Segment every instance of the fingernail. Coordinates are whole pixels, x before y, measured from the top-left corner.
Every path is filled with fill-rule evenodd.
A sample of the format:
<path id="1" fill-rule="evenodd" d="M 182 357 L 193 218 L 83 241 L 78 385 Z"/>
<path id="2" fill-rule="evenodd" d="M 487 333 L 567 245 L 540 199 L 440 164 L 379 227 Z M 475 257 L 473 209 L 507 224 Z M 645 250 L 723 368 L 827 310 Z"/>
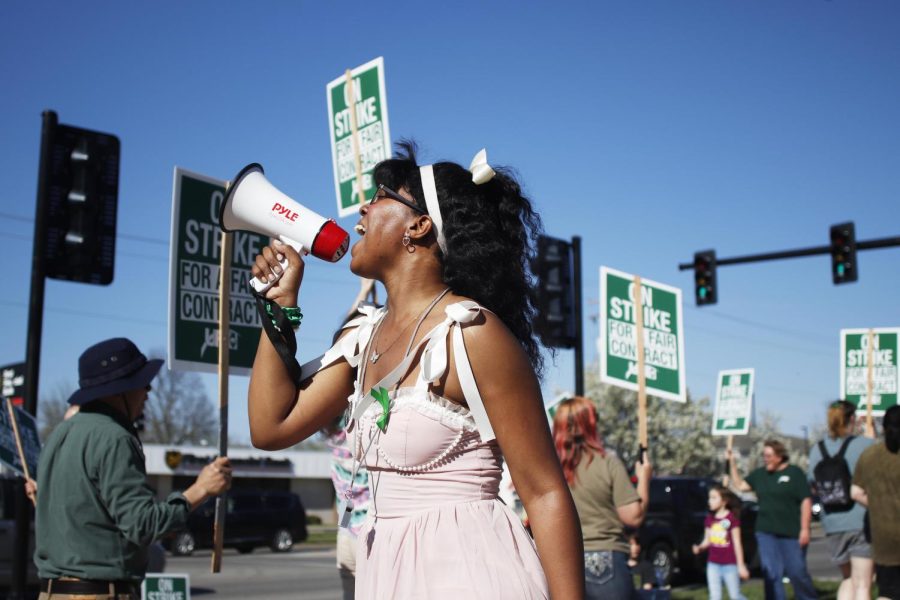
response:
<path id="1" fill-rule="evenodd" d="M 280 253 L 278 253 L 277 256 L 277 260 L 280 262 L 284 260 L 284 255 Z"/>
<path id="2" fill-rule="evenodd" d="M 276 239 L 274 241 L 274 245 L 279 246 L 283 246 L 284 244 L 280 240 Z"/>
<path id="3" fill-rule="evenodd" d="M 273 271 L 278 274 L 280 274 L 282 271 L 281 267 L 277 265 L 273 267 Z"/>
<path id="4" fill-rule="evenodd" d="M 268 280 L 270 281 L 274 281 L 275 279 L 275 275 L 270 273 L 268 276 Z"/>

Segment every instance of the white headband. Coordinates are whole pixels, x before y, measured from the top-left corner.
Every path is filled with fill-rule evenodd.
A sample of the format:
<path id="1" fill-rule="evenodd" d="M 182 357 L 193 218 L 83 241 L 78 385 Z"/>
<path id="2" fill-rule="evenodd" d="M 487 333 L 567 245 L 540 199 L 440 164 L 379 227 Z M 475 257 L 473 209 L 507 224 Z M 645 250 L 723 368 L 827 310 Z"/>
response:
<path id="1" fill-rule="evenodd" d="M 433 165 L 420 166 L 420 172 L 427 210 L 434 225 L 438 244 L 443 253 L 447 254 L 446 242 L 443 233 L 443 225 L 433 171 Z M 480 185 L 491 180 L 496 173 L 487 162 L 486 149 L 482 149 L 476 155 L 470 164 L 469 170 L 472 174 L 472 180 L 476 185 Z"/>

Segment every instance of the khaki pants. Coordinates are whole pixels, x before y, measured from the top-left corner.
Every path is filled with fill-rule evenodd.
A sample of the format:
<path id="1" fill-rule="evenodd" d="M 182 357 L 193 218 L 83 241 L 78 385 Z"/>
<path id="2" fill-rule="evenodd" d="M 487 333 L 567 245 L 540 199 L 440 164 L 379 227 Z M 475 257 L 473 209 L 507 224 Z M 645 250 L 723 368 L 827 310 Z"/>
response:
<path id="1" fill-rule="evenodd" d="M 140 600 L 139 596 L 134 594 L 120 594 L 116 595 L 108 594 L 66 594 L 41 592 L 39 596 L 38 600 Z"/>
<path id="2" fill-rule="evenodd" d="M 124 593 L 116 594 L 112 593 L 100 594 L 75 594 L 59 593 L 54 591 L 51 583 L 51 593 L 45 592 L 40 593 L 38 600 L 140 600 L 140 594 L 139 587 L 135 585 L 135 593 Z M 110 588 L 110 592 L 114 591 Z"/>

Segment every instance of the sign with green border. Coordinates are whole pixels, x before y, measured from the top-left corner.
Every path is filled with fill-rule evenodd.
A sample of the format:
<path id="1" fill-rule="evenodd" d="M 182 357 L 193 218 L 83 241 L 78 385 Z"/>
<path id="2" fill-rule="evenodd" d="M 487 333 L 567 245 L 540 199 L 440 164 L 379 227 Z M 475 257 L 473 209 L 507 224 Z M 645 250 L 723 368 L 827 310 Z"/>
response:
<path id="1" fill-rule="evenodd" d="M 752 413 L 752 402 L 755 376 L 754 369 L 735 369 L 733 370 L 723 370 L 718 373 L 712 432 L 712 435 L 744 435 L 748 434 Z"/>
<path id="2" fill-rule="evenodd" d="M 36 478 L 39 458 L 41 448 L 38 428 L 34 417 L 21 408 L 14 406 L 11 399 L 0 396 L 0 461 L 18 473 L 24 475 L 24 470 L 20 460 L 11 419 L 11 409 L 15 416 L 18 430 L 29 472 L 32 478 Z"/>
<path id="3" fill-rule="evenodd" d="M 389 128 L 383 57 L 379 57 L 351 71 L 355 96 L 356 120 L 364 197 L 369 199 L 375 191 L 373 175 L 375 165 L 391 156 L 391 145 Z M 350 111 L 346 76 L 342 75 L 329 83 L 326 87 L 334 179 L 339 217 L 356 214 L 360 206 Z"/>
<path id="4" fill-rule="evenodd" d="M 883 416 L 887 409 L 898 404 L 898 389 L 900 389 L 900 369 L 898 369 L 898 338 L 900 338 L 900 328 L 873 328 L 872 411 L 873 416 Z M 840 398 L 853 403 L 860 409 L 867 409 L 868 361 L 868 337 L 869 329 L 841 329 L 840 334 Z"/>
<path id="5" fill-rule="evenodd" d="M 147 573 L 141 585 L 141 592 L 142 600 L 190 600 L 190 578 L 189 574 L 156 573 Z"/>
<path id="6" fill-rule="evenodd" d="M 216 373 L 218 369 L 218 345 L 219 285 L 221 231 L 218 224 L 219 209 L 224 198 L 226 182 L 176 167 L 174 173 L 170 259 L 168 365 L 170 369 L 198 371 Z M 250 268 L 256 256 L 269 241 L 265 236 L 239 231 L 234 234 L 230 277 L 228 283 L 230 287 L 229 374 L 249 375 L 258 345 L 261 327 L 255 300 L 249 289 Z"/>
<path id="7" fill-rule="evenodd" d="M 662 398 L 682 402 L 686 402 L 682 297 L 680 289 L 641 278 L 641 300 L 643 307 L 644 367 L 647 394 Z M 637 331 L 634 307 L 634 275 L 600 266 L 600 294 L 601 298 L 599 351 L 601 381 L 624 388 L 637 391 Z"/>

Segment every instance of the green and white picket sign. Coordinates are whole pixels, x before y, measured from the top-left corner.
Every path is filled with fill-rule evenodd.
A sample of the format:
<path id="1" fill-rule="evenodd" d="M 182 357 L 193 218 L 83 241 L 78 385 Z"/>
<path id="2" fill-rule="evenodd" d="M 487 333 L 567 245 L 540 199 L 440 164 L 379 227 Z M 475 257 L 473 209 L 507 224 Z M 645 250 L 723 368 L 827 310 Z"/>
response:
<path id="1" fill-rule="evenodd" d="M 723 370 L 718 373 L 716 392 L 716 400 L 713 419 L 712 435 L 746 435 L 749 431 L 750 422 L 752 413 L 752 402 L 754 386 L 754 369 L 745 369 Z"/>
<path id="2" fill-rule="evenodd" d="M 0 395 L 0 462 L 17 472 L 35 479 L 37 478 L 37 469 L 41 447 L 36 419 L 24 410 L 12 404 L 12 400 Z M 24 454 L 27 470 L 23 467 L 15 437 L 16 428 L 22 447 L 22 453 Z M 12 419 L 15 414 L 16 424 L 15 429 Z"/>
<path id="3" fill-rule="evenodd" d="M 883 416 L 887 409 L 898 404 L 898 390 L 900 390 L 900 369 L 898 369 L 898 339 L 900 339 L 900 328 L 874 328 L 872 337 L 873 341 L 870 354 L 869 341 L 869 329 L 841 329 L 840 334 L 840 398 L 856 404 L 859 409 L 866 409 L 869 380 L 869 369 L 868 356 L 872 355 L 872 416 Z"/>
<path id="4" fill-rule="evenodd" d="M 369 199 L 376 189 L 372 173 L 377 163 L 390 157 L 391 149 L 383 57 L 379 57 L 351 70 L 355 99 L 355 125 L 350 110 L 351 100 L 348 96 L 347 77 L 343 75 L 328 83 L 326 87 L 334 178 L 339 216 L 343 217 L 355 214 L 361 204 L 358 183 L 361 179 L 364 198 Z M 358 150 L 361 178 L 357 177 L 357 157 Z M 357 128 L 357 143 L 353 141 L 353 125 Z"/>
<path id="5" fill-rule="evenodd" d="M 142 600 L 190 600 L 190 579 L 189 574 L 157 573 L 147 573 L 141 585 L 141 592 Z"/>
<path id="6" fill-rule="evenodd" d="M 221 231 L 218 222 L 219 209 L 224 198 L 226 182 L 177 167 L 174 172 L 171 243 L 170 251 L 168 365 L 170 369 L 198 371 L 218 373 L 218 320 Z M 255 301 L 249 289 L 250 268 L 256 256 L 269 241 L 265 236 L 244 232 L 234 232 L 231 268 L 228 284 L 230 293 L 229 370 L 230 374 L 249 375 L 259 340 L 261 325 Z"/>
<path id="7" fill-rule="evenodd" d="M 682 297 L 680 289 L 641 278 L 641 302 L 643 309 L 644 369 L 647 393 L 661 398 L 686 402 Z M 634 275 L 600 266 L 600 294 L 601 298 L 599 351 L 601 381 L 638 392 L 637 371 L 637 331 L 634 306 Z"/>

